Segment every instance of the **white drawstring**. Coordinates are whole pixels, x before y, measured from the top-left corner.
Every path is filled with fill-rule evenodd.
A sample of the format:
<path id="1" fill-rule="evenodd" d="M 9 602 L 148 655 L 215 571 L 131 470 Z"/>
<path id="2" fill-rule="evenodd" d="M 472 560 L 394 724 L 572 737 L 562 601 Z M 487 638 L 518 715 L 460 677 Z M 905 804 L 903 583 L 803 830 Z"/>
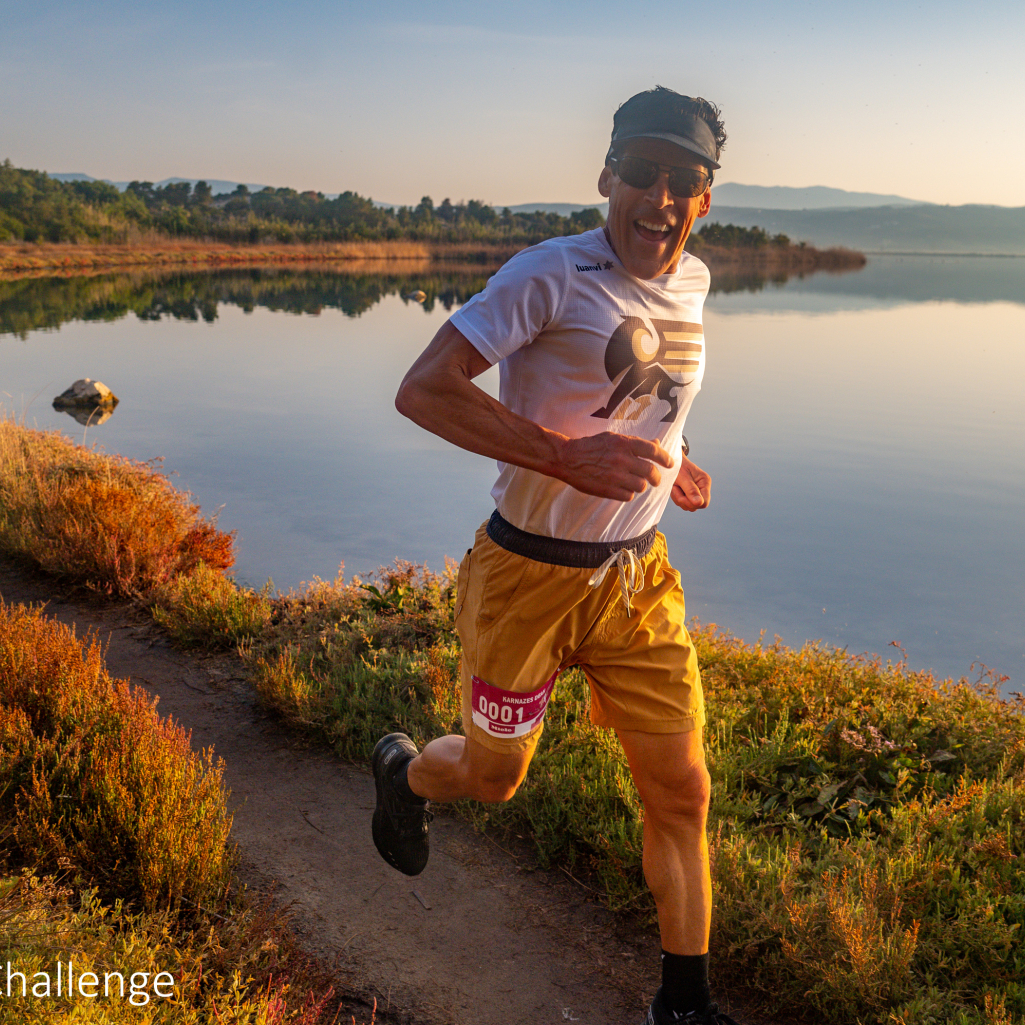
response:
<path id="1" fill-rule="evenodd" d="M 621 593 L 625 603 L 628 618 L 632 613 L 631 597 L 643 588 L 643 574 L 641 562 L 632 549 L 622 548 L 613 553 L 604 563 L 595 570 L 588 582 L 593 589 L 601 585 L 610 568 L 615 564 L 618 568 Z"/>

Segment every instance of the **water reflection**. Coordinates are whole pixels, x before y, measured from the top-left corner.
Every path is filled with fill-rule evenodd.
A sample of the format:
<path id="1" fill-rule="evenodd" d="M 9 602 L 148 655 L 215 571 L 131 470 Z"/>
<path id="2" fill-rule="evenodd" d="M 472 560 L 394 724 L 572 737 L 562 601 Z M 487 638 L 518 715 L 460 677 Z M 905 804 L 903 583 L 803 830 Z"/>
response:
<path id="1" fill-rule="evenodd" d="M 1002 303 L 1025 305 L 1025 258 L 994 257 L 909 256 L 886 254 L 870 256 L 866 267 L 858 272 L 841 274 L 827 273 L 793 277 L 784 282 L 770 280 L 763 289 L 732 289 L 732 294 L 712 297 L 712 305 L 722 312 L 769 312 L 833 313 L 896 307 L 931 302 L 952 302 L 969 304 Z"/>
<path id="2" fill-rule="evenodd" d="M 71 408 L 54 405 L 55 408 L 65 413 L 81 425 L 88 427 L 104 424 L 113 416 L 114 408 L 98 406 L 90 408 L 84 407 Z"/>
<path id="3" fill-rule="evenodd" d="M 12 334 L 24 339 L 33 331 L 57 328 L 68 321 L 117 321 L 131 314 L 144 321 L 174 320 L 215 322 L 220 305 L 236 306 L 248 313 L 259 307 L 278 312 L 316 315 L 327 309 L 337 309 L 354 318 L 366 312 L 394 293 L 411 305 L 420 304 L 428 314 L 439 304 L 448 312 L 482 289 L 495 267 L 458 264 L 448 267 L 417 262 L 402 273 L 379 273 L 337 264 L 325 269 L 267 267 L 196 272 L 140 272 L 68 277 L 24 277 L 0 282 L 0 334 Z"/>
<path id="4" fill-rule="evenodd" d="M 142 321 L 175 320 L 214 323 L 220 305 L 236 306 L 248 313 L 259 307 L 278 312 L 316 315 L 327 309 L 337 309 L 352 317 L 359 317 L 391 294 L 431 315 L 438 305 L 449 312 L 481 290 L 500 264 L 451 264 L 405 261 L 384 265 L 395 269 L 382 274 L 382 262 L 213 270 L 200 272 L 148 271 L 87 276 L 26 276 L 0 281 L 0 333 L 26 339 L 32 331 L 53 330 L 70 321 L 113 322 L 133 314 Z M 771 285 L 779 287 L 788 281 L 787 275 L 728 269 L 713 274 L 711 294 L 756 293 Z M 837 272 L 820 272 L 819 276 L 837 277 Z"/>

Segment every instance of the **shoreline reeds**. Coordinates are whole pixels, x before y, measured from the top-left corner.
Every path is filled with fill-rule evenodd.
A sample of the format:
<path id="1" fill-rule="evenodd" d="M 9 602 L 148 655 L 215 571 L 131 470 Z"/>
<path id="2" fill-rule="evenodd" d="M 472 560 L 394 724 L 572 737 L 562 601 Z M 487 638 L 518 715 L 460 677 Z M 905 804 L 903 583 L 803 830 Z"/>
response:
<path id="1" fill-rule="evenodd" d="M 172 240 L 158 236 L 131 244 L 70 243 L 0 243 L 0 275 L 101 273 L 116 270 L 155 268 L 160 267 L 190 269 L 283 265 L 339 268 L 381 266 L 397 263 L 425 268 L 433 264 L 461 264 L 477 269 L 483 264 L 496 267 L 531 243 L 478 241 L 450 242 L 395 240 L 326 243 L 296 243 L 236 245 L 189 239 Z M 863 254 L 840 248 L 822 250 L 800 245 L 755 247 L 703 245 L 694 251 L 713 271 L 740 271 L 770 275 L 785 273 L 810 273 L 817 270 L 840 271 L 858 269 L 867 262 Z"/>

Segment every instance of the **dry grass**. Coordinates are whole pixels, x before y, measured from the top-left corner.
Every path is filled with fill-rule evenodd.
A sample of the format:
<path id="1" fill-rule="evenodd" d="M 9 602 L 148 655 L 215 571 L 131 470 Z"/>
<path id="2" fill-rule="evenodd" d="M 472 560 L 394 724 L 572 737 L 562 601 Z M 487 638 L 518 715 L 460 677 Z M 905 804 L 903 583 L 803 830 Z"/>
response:
<path id="1" fill-rule="evenodd" d="M 203 563 L 222 570 L 233 564 L 233 536 L 217 530 L 215 523 L 202 518 L 199 508 L 151 466 L 83 448 L 56 432 L 32 431 L 7 418 L 0 421 L 0 551 L 28 561 L 46 571 L 114 594 L 137 595 Z"/>
<path id="2" fill-rule="evenodd" d="M 63 1025 L 78 1021 L 112 1025 L 355 1025 L 355 1017 L 340 1012 L 340 997 L 321 967 L 297 947 L 284 918 L 265 906 L 249 903 L 236 907 L 229 917 L 198 913 L 188 925 L 163 911 L 135 913 L 120 904 L 103 904 L 92 890 L 71 887 L 27 872 L 18 877 L 0 877 L 0 949 L 14 971 L 26 975 L 28 992 L 23 996 L 16 978 L 9 998 L 5 986 L 0 1003 L 0 1021 L 20 1025 Z M 92 1000 L 56 997 L 55 961 L 73 959 L 77 980 L 89 971 L 99 976 L 99 996 Z M 159 972 L 172 975 L 173 996 L 167 1000 L 153 997 L 152 981 Z M 30 990 L 37 972 L 49 974 L 54 988 L 50 998 L 35 997 Z M 161 995 L 168 993 L 166 976 L 161 982 Z M 124 979 L 123 996 L 117 973 Z"/>
<path id="3" fill-rule="evenodd" d="M 818 271 L 843 272 L 858 269 L 866 265 L 867 259 L 862 253 L 841 247 L 818 249 L 814 247 L 794 245 L 782 246 L 770 245 L 758 248 L 717 246 L 704 244 L 693 251 L 709 268 L 714 277 L 730 272 L 758 272 L 766 276 L 804 274 Z"/>

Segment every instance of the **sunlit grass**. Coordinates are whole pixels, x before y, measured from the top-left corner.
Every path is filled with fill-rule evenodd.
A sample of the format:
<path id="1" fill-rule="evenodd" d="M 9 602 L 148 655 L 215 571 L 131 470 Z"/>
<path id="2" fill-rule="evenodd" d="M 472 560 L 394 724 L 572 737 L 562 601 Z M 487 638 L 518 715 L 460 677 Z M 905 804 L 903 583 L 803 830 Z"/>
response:
<path id="1" fill-rule="evenodd" d="M 694 624 L 709 712 L 707 751 L 715 785 L 710 829 L 716 896 L 714 947 L 719 973 L 757 990 L 778 1010 L 804 1005 L 837 1022 L 1021 1022 L 1025 1014 L 1025 955 L 1019 937 L 1025 922 L 1025 705 L 999 698 L 997 679 L 940 683 L 927 674 L 820 646 L 753 645 Z M 399 563 L 368 587 L 363 580 L 323 582 L 273 601 L 270 623 L 248 650 L 260 692 L 292 725 L 324 737 L 345 757 L 366 759 L 382 733 L 401 728 L 420 743 L 460 728 L 458 649 L 452 625 L 453 579 Z M 615 736 L 590 725 L 588 688 L 581 672 L 573 670 L 559 679 L 535 760 L 519 793 L 508 805 L 461 807 L 476 824 L 532 839 L 540 861 L 586 877 L 611 907 L 653 917 L 641 870 L 643 810 Z"/>
<path id="2" fill-rule="evenodd" d="M 186 731 L 156 714 L 155 701 L 144 692 L 108 676 L 97 640 L 83 646 L 70 628 L 46 619 L 41 611 L 0 604 L 0 844 L 7 859 L 49 872 L 72 866 L 100 885 L 105 897 L 130 900 L 147 909 L 178 908 L 184 899 L 193 904 L 220 900 L 229 882 L 234 858 L 220 768 L 211 755 L 192 752 Z"/>
<path id="3" fill-rule="evenodd" d="M 9 997 L 4 988 L 0 1020 L 8 1024 L 92 1022 L 107 1025 L 136 1025 L 140 1022 L 186 1025 L 322 1025 L 355 1021 L 337 1014 L 338 998 L 320 968 L 297 948 L 283 918 L 260 905 L 237 903 L 227 916 L 198 911 L 187 923 L 165 911 L 135 912 L 121 902 L 105 903 L 92 891 L 28 873 L 0 878 L 0 948 L 5 966 L 26 977 L 25 989 L 15 977 Z M 76 982 L 92 972 L 97 981 L 93 999 L 67 995 L 67 964 L 72 962 Z M 62 961 L 62 992 L 57 996 L 56 961 Z M 44 996 L 42 977 L 50 977 L 50 997 Z M 152 983 L 160 975 L 160 988 L 155 991 Z"/>
<path id="4" fill-rule="evenodd" d="M 217 530 L 214 523 L 203 518 L 198 507 L 151 466 L 79 446 L 60 433 L 30 430 L 9 418 L 0 418 L 0 552 L 29 562 L 46 571 L 116 595 L 139 595 L 181 573 L 188 573 L 202 563 L 224 570 L 233 564 L 232 536 Z"/>

